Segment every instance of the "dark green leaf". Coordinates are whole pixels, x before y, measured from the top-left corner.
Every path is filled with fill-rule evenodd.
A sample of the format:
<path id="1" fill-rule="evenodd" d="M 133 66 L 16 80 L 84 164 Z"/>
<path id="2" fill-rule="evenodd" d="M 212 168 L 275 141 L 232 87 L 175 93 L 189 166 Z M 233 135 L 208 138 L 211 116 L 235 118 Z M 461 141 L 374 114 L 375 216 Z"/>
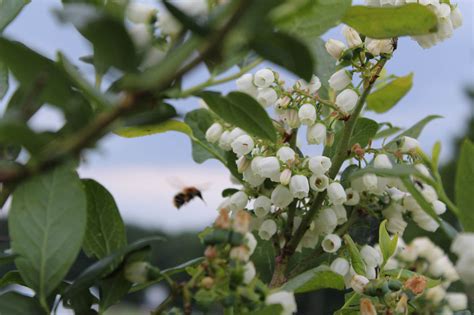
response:
<path id="1" fill-rule="evenodd" d="M 387 144 L 386 144 L 385 148 L 389 148 L 393 149 L 395 147 L 396 149 L 396 141 L 400 139 L 405 136 L 411 137 L 414 138 L 418 138 L 422 131 L 425 126 L 430 122 L 435 119 L 442 118 L 442 116 L 436 115 L 431 115 L 424 118 L 408 129 L 403 132 L 397 136 Z"/>
<path id="2" fill-rule="evenodd" d="M 17 270 L 12 270 L 3 275 L 3 276 L 0 280 L 0 288 L 7 286 L 12 284 L 25 285 L 25 284 L 20 274 Z M 0 313 L 1 315 L 1 311 Z"/>
<path id="3" fill-rule="evenodd" d="M 8 102 L 7 107 L 4 114 L 4 118 L 10 118 L 14 120 L 18 120 L 26 122 L 36 113 L 43 104 L 43 102 L 35 95 L 38 91 L 35 86 L 30 86 L 29 88 L 25 86 L 19 86 Z"/>
<path id="4" fill-rule="evenodd" d="M 357 143 L 363 148 L 367 146 L 370 140 L 372 140 L 377 132 L 378 128 L 378 123 L 373 120 L 364 117 L 360 117 L 362 118 L 357 119 L 349 144 L 351 146 Z"/>
<path id="5" fill-rule="evenodd" d="M 97 302 L 97 298 L 93 295 L 92 294 L 89 289 L 87 289 L 83 291 L 68 299 L 64 299 L 64 306 L 68 308 L 70 308 L 74 310 L 75 314 L 90 314 L 88 313 L 91 309 L 92 305 L 96 303 Z"/>
<path id="6" fill-rule="evenodd" d="M 18 256 L 16 254 L 4 253 L 0 253 L 0 265 L 9 264 L 13 263 L 15 258 Z"/>
<path id="7" fill-rule="evenodd" d="M 395 235 L 392 240 L 389 235 L 386 229 L 386 224 L 387 220 L 385 220 L 380 224 L 379 231 L 379 242 L 380 248 L 383 258 L 383 262 L 381 266 L 382 270 L 390 257 L 394 254 L 397 248 L 398 238 L 398 234 Z"/>
<path id="8" fill-rule="evenodd" d="M 436 31 L 437 25 L 437 18 L 434 12 L 426 6 L 418 4 L 408 4 L 403 6 L 384 7 L 354 6 L 347 10 L 342 20 L 346 24 L 354 28 L 359 32 L 371 38 L 376 38 L 381 39 L 402 36 L 424 35 Z"/>
<path id="9" fill-rule="evenodd" d="M 455 192 L 456 198 L 456 202 L 460 211 L 459 218 L 463 227 L 466 232 L 474 232 L 474 211 L 473 207 L 474 203 L 474 196 L 473 192 L 474 186 L 474 144 L 468 140 L 465 140 L 462 146 L 456 174 Z"/>
<path id="10" fill-rule="evenodd" d="M 344 290 L 345 286 L 344 281 L 344 277 L 332 271 L 327 268 L 321 267 L 317 267 L 307 271 L 289 280 L 283 287 L 283 289 L 295 292 L 296 293 L 304 293 L 318 290 L 328 288 L 340 290 Z"/>
<path id="11" fill-rule="evenodd" d="M 256 36 L 250 43 L 251 48 L 259 55 L 263 58 L 283 67 L 299 76 L 299 77 L 309 82 L 313 74 L 314 64 L 312 55 L 305 43 L 298 39 L 290 35 L 280 32 L 257 32 Z"/>
<path id="12" fill-rule="evenodd" d="M 262 107 L 255 99 L 245 93 L 237 92 L 231 92 L 225 97 L 221 96 L 220 93 L 212 92 L 202 92 L 197 95 L 204 99 L 204 100 L 211 110 L 228 122 L 242 129 L 252 135 L 265 139 L 276 141 L 276 132 L 272 122 L 266 111 Z"/>
<path id="13" fill-rule="evenodd" d="M 368 109 L 372 110 L 378 113 L 383 113 L 389 110 L 393 107 L 408 93 L 412 86 L 413 80 L 413 73 L 403 77 L 399 77 L 389 82 L 380 88 L 370 94 L 367 98 L 367 103 Z"/>
<path id="14" fill-rule="evenodd" d="M 348 166 L 347 166 L 341 174 L 341 178 L 340 181 L 342 186 L 346 188 L 349 188 L 351 185 L 351 180 L 352 174 L 360 169 L 358 165 L 352 164 Z"/>
<path id="15" fill-rule="evenodd" d="M 123 23 L 117 18 L 90 5 L 78 4 L 71 4 L 64 6 L 63 10 L 57 12 L 62 22 L 71 22 L 85 38 L 89 40 L 93 46 L 94 52 L 94 63 L 104 66 L 113 66 L 124 71 L 135 71 L 138 65 L 138 59 L 133 42 Z"/>
<path id="16" fill-rule="evenodd" d="M 9 23 L 13 21 L 13 20 L 20 12 L 25 5 L 31 1 L 27 0 L 6 0 L 4 1 L 0 1 L 0 34 L 4 30 Z"/>
<path id="17" fill-rule="evenodd" d="M 8 69 L 4 63 L 0 61 L 0 99 L 1 101 L 7 92 L 9 87 L 9 78 Z"/>
<path id="18" fill-rule="evenodd" d="M 191 31 L 196 34 L 201 36 L 205 36 L 209 34 L 210 30 L 207 25 L 202 25 L 196 22 L 196 19 L 188 15 L 179 9 L 169 1 L 164 1 L 164 4 L 168 10 L 183 26 Z"/>
<path id="19" fill-rule="evenodd" d="M 9 215 L 9 229 L 12 242 L 12 250 L 19 255 L 15 260 L 16 265 L 26 283 L 38 294 L 40 301 L 45 301 L 46 297 L 59 285 L 73 263 L 80 250 L 86 226 L 86 197 L 78 175 L 67 167 L 63 166 L 45 174 L 31 178 L 18 186 L 13 195 L 12 205 Z"/>
<path id="20" fill-rule="evenodd" d="M 397 279 L 401 279 L 399 280 L 405 281 L 414 276 L 418 275 L 420 275 L 415 272 L 409 270 L 403 269 L 394 269 L 390 270 L 386 270 L 382 272 L 383 274 L 391 277 Z M 424 276 L 427 280 L 427 287 L 430 288 L 434 287 L 440 284 L 441 282 L 440 280 L 436 279 L 432 279 L 425 276 Z"/>
<path id="21" fill-rule="evenodd" d="M 83 180 L 87 197 L 87 227 L 84 237 L 83 248 L 86 253 L 90 256 L 94 255 L 99 259 L 109 255 L 127 244 L 124 224 L 114 199 L 107 189 L 92 179 Z"/>
<path id="22" fill-rule="evenodd" d="M 135 130 L 132 128 L 137 128 L 138 132 L 142 128 L 146 129 L 153 128 L 177 116 L 177 113 L 174 107 L 166 103 L 158 103 L 152 105 L 150 110 L 142 107 L 130 112 L 123 122 L 123 128 L 134 127 L 127 130 Z"/>
<path id="23" fill-rule="evenodd" d="M 27 124 L 22 122 L 10 120 L 0 120 L 0 143 L 4 144 L 13 145 L 21 145 L 29 152 L 33 155 L 41 151 L 41 150 L 47 142 L 48 138 L 43 135 L 37 134 L 30 129 Z"/>
<path id="24" fill-rule="evenodd" d="M 221 194 L 223 198 L 228 197 L 239 191 L 238 189 L 232 188 L 227 188 L 223 190 Z"/>
<path id="25" fill-rule="evenodd" d="M 40 315 L 45 314 L 38 303 L 34 298 L 26 296 L 16 292 L 10 291 L 0 295 L 0 314 L 5 315 L 26 315 L 24 314 L 33 315 Z"/>
<path id="26" fill-rule="evenodd" d="M 351 0 L 321 0 L 317 1 L 311 0 L 304 0 L 300 1 L 287 1 L 282 5 L 273 10 L 271 16 L 277 25 L 283 29 L 298 36 L 307 37 L 315 37 L 323 34 L 328 30 L 338 24 L 351 4 Z"/>
<path id="27" fill-rule="evenodd" d="M 366 271 L 366 267 L 361 255 L 357 246 L 352 239 L 348 234 L 347 234 L 343 236 L 347 249 L 350 255 L 351 265 L 356 273 L 360 275 L 364 275 L 365 277 Z"/>

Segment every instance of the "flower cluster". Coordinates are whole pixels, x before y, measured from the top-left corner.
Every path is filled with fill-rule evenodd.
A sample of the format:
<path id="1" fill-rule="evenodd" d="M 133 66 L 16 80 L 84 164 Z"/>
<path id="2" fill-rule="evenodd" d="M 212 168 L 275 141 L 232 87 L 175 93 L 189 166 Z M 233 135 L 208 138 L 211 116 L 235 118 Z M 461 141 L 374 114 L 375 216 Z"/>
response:
<path id="1" fill-rule="evenodd" d="M 462 25 L 463 19 L 460 11 L 457 6 L 448 4 L 444 1 L 436 0 L 365 0 L 366 4 L 370 6 L 389 6 L 402 5 L 410 3 L 418 3 L 428 7 L 436 14 L 438 21 L 438 28 L 435 33 L 412 37 L 422 48 L 429 48 L 446 39 L 452 36 L 454 30 Z"/>
<path id="2" fill-rule="evenodd" d="M 455 268 L 460 277 L 462 281 L 468 285 L 473 285 L 474 283 L 474 233 L 461 233 L 455 239 L 451 246 L 451 251 L 457 255 L 458 257 Z"/>

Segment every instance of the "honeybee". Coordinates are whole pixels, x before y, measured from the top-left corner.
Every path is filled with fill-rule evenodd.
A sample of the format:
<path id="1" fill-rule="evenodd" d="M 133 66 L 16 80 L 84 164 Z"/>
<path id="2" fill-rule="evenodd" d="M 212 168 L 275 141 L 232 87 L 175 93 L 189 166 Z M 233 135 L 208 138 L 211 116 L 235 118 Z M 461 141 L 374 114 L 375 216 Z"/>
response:
<path id="1" fill-rule="evenodd" d="M 200 199 L 205 203 L 202 193 L 203 188 L 197 188 L 196 186 L 184 185 L 176 178 L 171 178 L 167 180 L 174 186 L 180 188 L 180 191 L 174 195 L 173 200 L 173 204 L 178 210 L 183 206 L 188 203 L 196 197 Z"/>

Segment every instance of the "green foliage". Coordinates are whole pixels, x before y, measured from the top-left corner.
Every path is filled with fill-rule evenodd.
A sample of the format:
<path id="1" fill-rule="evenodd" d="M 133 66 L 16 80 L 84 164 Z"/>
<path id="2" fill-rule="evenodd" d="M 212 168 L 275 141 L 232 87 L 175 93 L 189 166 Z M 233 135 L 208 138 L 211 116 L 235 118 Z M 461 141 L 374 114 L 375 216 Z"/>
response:
<path id="1" fill-rule="evenodd" d="M 333 272 L 327 268 L 321 267 L 316 267 L 305 272 L 295 277 L 290 279 L 283 287 L 285 290 L 292 291 L 296 293 L 302 293 L 314 291 L 328 288 L 340 290 L 344 290 L 345 286 L 343 276 Z"/>
<path id="2" fill-rule="evenodd" d="M 29 0 L 9 0 L 7 1 L 1 1 L 0 4 L 0 33 L 4 32 L 3 31 L 9 23 L 13 21 L 13 20 L 21 11 L 24 6 L 30 2 Z"/>
<path id="3" fill-rule="evenodd" d="M 77 174 L 65 166 L 48 173 L 35 177 L 21 184 L 14 192 L 11 210 L 9 217 L 9 227 L 13 251 L 19 255 L 14 261 L 26 284 L 36 292 L 43 305 L 47 298 L 59 284 L 66 274 L 73 263 L 81 247 L 86 224 L 86 197 L 81 183 Z"/>
<path id="4" fill-rule="evenodd" d="M 367 118 L 361 117 L 356 122 L 353 133 L 352 133 L 349 144 L 351 146 L 357 143 L 362 147 L 366 147 L 368 144 L 374 137 L 377 132 L 378 128 L 378 123 L 373 120 Z"/>
<path id="5" fill-rule="evenodd" d="M 115 131 L 116 134 L 126 138 L 133 138 L 147 136 L 156 134 L 163 133 L 170 131 L 175 131 L 183 133 L 191 137 L 193 136 L 193 132 L 189 125 L 183 122 L 174 119 L 170 119 L 158 124 L 154 125 L 135 126 L 127 127 L 123 127 Z"/>
<path id="6" fill-rule="evenodd" d="M 248 313 L 248 315 L 270 315 L 281 314 L 282 309 L 283 310 L 281 305 L 277 304 L 272 304 L 274 305 L 269 305 L 259 310 Z"/>
<path id="7" fill-rule="evenodd" d="M 398 238 L 398 234 L 397 234 L 392 238 L 391 239 L 386 229 L 386 224 L 387 220 L 385 220 L 380 224 L 379 231 L 379 243 L 381 252 L 383 257 L 383 261 L 381 267 L 382 271 L 389 258 L 393 256 L 397 248 Z"/>
<path id="8" fill-rule="evenodd" d="M 370 94 L 367 98 L 367 105 L 369 109 L 374 111 L 378 113 L 382 113 L 386 112 L 396 105 L 409 91 L 411 89 L 413 82 L 413 73 L 403 77 L 399 77 L 389 82 L 380 88 Z"/>
<path id="9" fill-rule="evenodd" d="M 0 279 L 0 288 L 2 288 L 4 287 L 12 284 L 25 285 L 25 284 L 20 274 L 17 270 L 12 270 L 8 272 Z"/>
<path id="10" fill-rule="evenodd" d="M 87 228 L 84 236 L 83 249 L 90 256 L 95 256 L 99 259 L 103 258 L 111 254 L 115 251 L 125 246 L 127 242 L 126 240 L 125 227 L 114 199 L 112 195 L 102 185 L 91 179 L 83 180 L 87 198 Z"/>
<path id="11" fill-rule="evenodd" d="M 470 140 L 465 140 L 462 146 L 456 174 L 455 192 L 456 196 L 456 202 L 460 210 L 459 220 L 460 220 L 463 227 L 466 232 L 474 232 L 474 212 L 472 207 L 474 203 L 474 196 L 473 192 L 474 182 L 474 145 Z"/>
<path id="12" fill-rule="evenodd" d="M 257 101 L 249 95 L 239 92 L 231 92 L 225 98 L 219 93 L 206 91 L 198 94 L 206 103 L 213 112 L 229 123 L 234 125 L 255 136 L 274 141 L 276 140 L 276 132 L 272 122 L 267 113 Z"/>
<path id="13" fill-rule="evenodd" d="M 412 271 L 405 269 L 393 269 L 391 270 L 384 270 L 381 274 L 386 275 L 392 277 L 396 279 L 401 279 L 399 280 L 405 281 L 414 276 L 418 275 L 420 275 Z M 440 284 L 442 280 L 427 278 L 429 277 L 424 276 L 427 280 L 427 287 L 430 288 L 434 287 Z"/>
<path id="14" fill-rule="evenodd" d="M 393 149 L 396 148 L 396 141 L 406 136 L 414 138 L 418 138 L 425 126 L 430 122 L 435 119 L 442 118 L 442 116 L 436 115 L 430 115 L 415 123 L 413 126 L 401 133 L 388 143 L 386 144 L 385 148 L 389 149 Z"/>
<path id="15" fill-rule="evenodd" d="M 403 36 L 423 35 L 435 31 L 437 27 L 437 17 L 430 9 L 425 6 L 418 4 L 408 4 L 403 6 L 385 7 L 354 6 L 347 10 L 342 20 L 346 24 L 352 27 L 361 33 L 371 38 L 375 38 L 380 39 Z"/>
<path id="16" fill-rule="evenodd" d="M 1 101 L 7 92 L 9 87 L 9 82 L 8 69 L 4 63 L 0 61 L 0 99 Z"/>
<path id="17" fill-rule="evenodd" d="M 366 267 L 358 248 L 350 236 L 350 235 L 346 234 L 343 238 L 350 256 L 351 265 L 356 273 L 360 275 L 364 275 L 365 277 L 366 271 Z"/>
<path id="18" fill-rule="evenodd" d="M 38 303 L 35 299 L 21 294 L 16 292 L 10 291 L 0 295 L 0 309 L 2 314 L 9 315 L 23 315 L 28 314 L 35 315 L 44 314 L 40 307 Z"/>

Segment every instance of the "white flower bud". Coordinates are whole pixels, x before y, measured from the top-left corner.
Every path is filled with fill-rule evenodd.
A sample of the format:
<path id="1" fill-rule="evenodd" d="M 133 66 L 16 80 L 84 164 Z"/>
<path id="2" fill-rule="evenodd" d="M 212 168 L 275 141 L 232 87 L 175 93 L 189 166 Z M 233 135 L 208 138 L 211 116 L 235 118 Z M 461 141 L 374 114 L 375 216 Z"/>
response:
<path id="1" fill-rule="evenodd" d="M 300 107 L 300 108 L 298 112 L 298 116 L 301 123 L 301 124 L 306 125 L 313 125 L 316 120 L 316 110 L 314 105 L 310 104 L 305 104 Z"/>
<path id="2" fill-rule="evenodd" d="M 450 18 L 451 21 L 454 28 L 455 29 L 460 27 L 463 23 L 463 18 L 461 13 L 458 7 L 455 8 L 455 9 L 451 11 Z"/>
<path id="3" fill-rule="evenodd" d="M 369 283 L 369 279 L 361 275 L 360 275 L 357 274 L 353 276 L 351 280 L 351 288 L 356 292 L 362 294 L 366 285 Z"/>
<path id="4" fill-rule="evenodd" d="M 321 210 L 317 217 L 313 222 L 313 229 L 321 234 L 331 234 L 337 226 L 337 216 L 335 212 L 332 208 L 326 208 L 322 210 Z"/>
<path id="5" fill-rule="evenodd" d="M 436 191 L 432 186 L 425 184 L 424 183 L 421 193 L 427 202 L 432 203 L 438 199 L 438 196 Z"/>
<path id="6" fill-rule="evenodd" d="M 149 28 L 144 24 L 133 24 L 129 29 L 129 33 L 133 41 L 137 48 L 142 49 L 146 48 L 150 43 L 152 38 L 152 34 L 150 32 Z"/>
<path id="7" fill-rule="evenodd" d="M 374 267 L 379 266 L 382 262 L 382 257 L 379 251 L 372 247 L 368 245 L 365 245 L 361 248 L 360 253 L 362 257 L 362 258 L 368 267 Z"/>
<path id="8" fill-rule="evenodd" d="M 277 156 L 283 163 L 290 164 L 295 160 L 296 156 L 296 155 L 293 149 L 289 148 L 291 147 L 284 146 L 279 149 L 276 154 Z"/>
<path id="9" fill-rule="evenodd" d="M 282 121 L 288 125 L 288 127 L 293 128 L 297 128 L 299 127 L 301 123 L 300 123 L 298 115 L 298 111 L 294 109 L 289 109 L 291 110 L 288 110 L 282 115 L 281 116 Z"/>
<path id="10" fill-rule="evenodd" d="M 352 80 L 352 79 L 348 72 L 344 69 L 340 69 L 340 70 L 336 72 L 329 78 L 328 82 L 330 86 L 333 90 L 338 91 L 342 90 L 350 84 L 351 84 Z"/>
<path id="11" fill-rule="evenodd" d="M 330 268 L 332 271 L 343 276 L 345 275 L 349 272 L 350 266 L 349 262 L 345 259 L 340 257 L 338 257 L 331 263 Z"/>
<path id="12" fill-rule="evenodd" d="M 243 282 L 246 284 L 248 284 L 255 278 L 256 274 L 256 270 L 254 265 L 253 262 L 249 261 L 244 265 L 244 269 Z"/>
<path id="13" fill-rule="evenodd" d="M 341 239 L 338 235 L 334 234 L 327 234 L 323 240 L 322 239 L 321 245 L 324 251 L 330 253 L 334 253 L 338 251 L 338 250 L 341 246 Z"/>
<path id="14" fill-rule="evenodd" d="M 229 135 L 230 143 L 231 143 L 240 136 L 242 135 L 246 135 L 245 131 L 237 127 L 231 130 Z"/>
<path id="15" fill-rule="evenodd" d="M 260 88 L 258 89 L 257 98 L 256 96 L 257 101 L 265 107 L 268 107 L 272 105 L 277 101 L 278 97 L 278 96 L 275 90 L 271 88 Z"/>
<path id="16" fill-rule="evenodd" d="M 308 166 L 312 173 L 316 175 L 322 175 L 329 171 L 332 165 L 331 159 L 325 156 L 315 156 L 311 158 L 310 157 L 308 164 Z"/>
<path id="17" fill-rule="evenodd" d="M 320 144 L 325 142 L 326 138 L 326 126 L 321 123 L 317 123 L 312 126 L 308 126 L 307 131 L 307 140 L 308 144 Z"/>
<path id="18" fill-rule="evenodd" d="M 430 261 L 429 269 L 428 269 L 430 274 L 436 278 L 441 277 L 444 273 L 445 268 L 449 265 L 452 265 L 450 259 L 445 255 L 433 261 Z"/>
<path id="19" fill-rule="evenodd" d="M 232 211 L 236 211 L 244 209 L 246 206 L 248 201 L 248 197 L 246 193 L 242 191 L 241 191 L 234 193 L 230 198 L 229 209 Z"/>
<path id="20" fill-rule="evenodd" d="M 249 251 L 249 255 L 251 255 L 253 254 L 255 250 L 257 245 L 257 241 L 255 237 L 251 232 L 247 232 L 244 237 L 244 243 L 247 247 Z"/>
<path id="21" fill-rule="evenodd" d="M 255 173 L 251 167 L 248 167 L 243 173 L 243 179 L 253 187 L 256 187 L 261 185 L 265 180 L 265 178 Z"/>
<path id="22" fill-rule="evenodd" d="M 226 130 L 226 131 L 223 132 L 220 137 L 219 140 L 218 144 L 220 148 L 226 151 L 232 150 L 231 149 L 231 144 L 232 140 L 230 134 L 230 132 Z"/>
<path id="23" fill-rule="evenodd" d="M 474 253 L 474 233 L 459 233 L 452 243 L 450 249 L 452 252 L 459 256 L 463 256 L 465 254 L 468 248 L 470 252 Z"/>
<path id="24" fill-rule="evenodd" d="M 280 174 L 280 163 L 277 157 L 272 156 L 270 157 L 265 157 L 258 161 L 257 166 L 256 173 L 261 176 L 266 178 L 270 178 Z M 253 169 L 253 164 L 252 167 Z"/>
<path id="25" fill-rule="evenodd" d="M 312 189 L 319 192 L 326 190 L 328 185 L 329 185 L 329 178 L 325 175 L 315 175 L 315 174 L 311 176 L 309 180 L 311 189 Z"/>
<path id="26" fill-rule="evenodd" d="M 402 235 L 403 235 L 404 232 L 408 224 L 401 216 L 399 217 L 392 217 L 388 219 L 386 227 L 388 232 L 395 234 Z"/>
<path id="27" fill-rule="evenodd" d="M 290 191 L 294 197 L 298 199 L 302 199 L 308 196 L 309 191 L 309 187 L 308 180 L 305 176 L 301 175 L 295 175 L 291 177 L 290 186 Z"/>
<path id="28" fill-rule="evenodd" d="M 412 212 L 412 217 L 415 222 L 418 226 L 427 231 L 433 232 L 437 230 L 439 226 L 439 224 L 430 216 L 423 210 L 417 210 Z"/>
<path id="29" fill-rule="evenodd" d="M 456 265 L 456 270 L 459 275 L 460 279 L 466 284 L 469 285 L 473 285 L 474 283 L 474 252 L 472 252 L 473 247 L 472 243 L 469 248 L 470 248 L 471 252 L 467 252 L 461 255 L 459 259 L 457 260 Z"/>
<path id="30" fill-rule="evenodd" d="M 443 288 L 442 285 L 438 285 L 434 287 L 427 290 L 426 293 L 426 298 L 434 304 L 438 304 L 445 298 L 446 292 Z"/>
<path id="31" fill-rule="evenodd" d="M 275 221 L 268 219 L 269 220 L 265 220 L 261 225 L 258 232 L 259 237 L 264 240 L 270 240 L 272 236 L 276 233 L 277 229 L 277 225 L 276 225 Z"/>
<path id="32" fill-rule="evenodd" d="M 343 52 L 347 49 L 346 45 L 342 42 L 338 40 L 333 39 L 329 39 L 326 43 L 325 46 L 328 53 L 333 57 L 338 60 L 341 58 Z"/>
<path id="33" fill-rule="evenodd" d="M 436 8 L 436 12 L 437 16 L 441 18 L 445 18 L 449 17 L 451 13 L 451 9 L 450 5 L 449 5 L 445 3 L 441 3 L 441 4 L 435 7 Z"/>
<path id="34" fill-rule="evenodd" d="M 393 44 L 391 39 L 385 39 L 381 40 L 366 38 L 366 48 L 373 56 L 377 56 L 381 54 L 389 54 L 393 52 Z"/>
<path id="35" fill-rule="evenodd" d="M 169 11 L 164 8 L 160 8 L 162 9 L 158 10 L 156 26 L 159 28 L 162 34 L 167 35 L 175 36 L 176 35 L 180 32 L 182 27 L 181 23 L 177 20 L 175 19 L 173 15 L 169 13 Z"/>
<path id="36" fill-rule="evenodd" d="M 328 187 L 327 190 L 328 196 L 331 202 L 335 205 L 341 205 L 345 202 L 347 201 L 347 197 L 345 191 L 343 187 L 340 183 L 336 182 L 332 182 Z"/>
<path id="37" fill-rule="evenodd" d="M 333 205 L 332 208 L 334 211 L 336 215 L 337 219 L 337 225 L 340 225 L 345 223 L 346 221 L 347 223 L 347 212 L 344 206 L 342 205 Z"/>
<path id="38" fill-rule="evenodd" d="M 319 238 L 319 234 L 318 233 L 314 231 L 308 230 L 304 235 L 299 244 L 298 243 L 297 251 L 301 252 L 303 248 L 308 248 L 313 249 L 317 246 Z"/>
<path id="39" fill-rule="evenodd" d="M 229 255 L 231 259 L 236 260 L 243 262 L 247 262 L 250 258 L 250 253 L 249 249 L 245 246 L 240 246 L 236 247 L 233 247 L 230 251 Z"/>
<path id="40" fill-rule="evenodd" d="M 375 157 L 374 162 L 374 166 L 375 168 L 384 169 L 390 169 L 393 167 L 391 162 L 389 158 L 386 154 L 379 154 Z"/>
<path id="41" fill-rule="evenodd" d="M 297 305 L 294 296 L 292 292 L 282 291 L 277 291 L 279 292 L 272 293 L 267 296 L 265 302 L 268 305 L 275 304 L 279 304 L 281 305 L 283 309 L 281 313 L 281 315 L 290 315 L 296 312 L 297 310 Z"/>
<path id="42" fill-rule="evenodd" d="M 285 186 L 289 184 L 292 176 L 292 173 L 290 169 L 285 169 L 281 172 L 280 177 L 280 183 Z"/>
<path id="43" fill-rule="evenodd" d="M 391 270 L 399 268 L 399 264 L 398 260 L 392 257 L 388 259 L 384 267 L 384 270 Z"/>
<path id="44" fill-rule="evenodd" d="M 377 274 L 376 269 L 376 267 L 374 267 L 366 266 L 366 277 L 371 280 L 376 279 Z"/>
<path id="45" fill-rule="evenodd" d="M 395 201 L 399 201 L 406 197 L 407 193 L 399 190 L 400 189 L 398 189 L 394 187 L 390 187 L 392 188 L 388 188 L 387 191 L 389 194 L 391 199 Z"/>
<path id="46" fill-rule="evenodd" d="M 250 166 L 251 161 L 244 156 L 242 156 L 238 158 L 236 162 L 238 172 L 241 173 L 242 173 L 247 170 Z M 237 180 L 236 184 L 239 184 L 239 181 Z"/>
<path id="47" fill-rule="evenodd" d="M 418 140 L 415 139 L 410 137 L 404 136 L 401 141 L 402 141 L 402 144 L 400 150 L 404 153 L 410 153 L 410 152 L 415 150 L 420 147 Z"/>
<path id="48" fill-rule="evenodd" d="M 217 123 L 213 123 L 207 130 L 205 136 L 207 141 L 211 143 L 214 143 L 218 141 L 221 136 L 223 132 L 223 128 L 221 124 Z"/>
<path id="49" fill-rule="evenodd" d="M 258 87 L 261 88 L 266 88 L 271 86 L 271 85 L 275 80 L 274 72 L 268 69 L 262 69 L 258 71 L 257 71 L 254 77 L 253 83 Z"/>
<path id="50" fill-rule="evenodd" d="M 140 261 L 138 262 L 134 262 L 130 264 L 126 265 L 124 273 L 125 278 L 129 281 L 133 283 L 141 284 L 147 282 L 148 280 L 149 264 L 146 262 Z"/>
<path id="51" fill-rule="evenodd" d="M 446 212 L 446 204 L 438 200 L 436 200 L 432 202 L 432 206 L 434 210 L 437 215 L 440 215 Z"/>
<path id="52" fill-rule="evenodd" d="M 253 96 L 257 96 L 257 89 L 255 85 L 253 83 L 253 75 L 249 73 L 246 73 L 236 80 L 237 89 L 241 92 L 243 92 Z"/>
<path id="53" fill-rule="evenodd" d="M 274 205 L 279 208 L 286 208 L 293 200 L 293 196 L 290 191 L 289 189 L 282 185 L 278 185 L 272 192 L 271 196 L 271 200 Z"/>
<path id="54" fill-rule="evenodd" d="M 352 111 L 356 105 L 359 97 L 357 93 L 354 90 L 350 89 L 346 89 L 337 95 L 335 102 L 336 106 L 342 111 L 346 113 L 348 113 Z"/>
<path id="55" fill-rule="evenodd" d="M 360 197 L 359 192 L 351 188 L 349 188 L 345 190 L 346 194 L 347 199 L 346 202 L 343 203 L 348 206 L 352 206 L 357 205 L 360 201 Z"/>
<path id="56" fill-rule="evenodd" d="M 459 311 L 468 309 L 467 308 L 467 298 L 466 294 L 462 293 L 454 293 L 448 292 L 450 293 L 447 293 L 445 298 L 448 303 L 449 307 L 454 311 Z"/>
<path id="57" fill-rule="evenodd" d="M 246 155 L 252 151 L 254 147 L 254 142 L 252 138 L 250 136 L 246 135 L 241 135 L 234 140 L 231 145 L 233 152 L 238 156 Z"/>
<path id="58" fill-rule="evenodd" d="M 348 26 L 343 26 L 342 31 L 343 36 L 344 36 L 349 47 L 349 48 L 353 48 L 362 44 L 362 41 L 357 31 L 354 29 Z"/>
<path id="59" fill-rule="evenodd" d="M 255 213 L 257 217 L 263 217 L 267 215 L 270 212 L 271 208 L 271 201 L 268 197 L 264 196 L 259 196 L 254 202 L 253 208 Z"/>
<path id="60" fill-rule="evenodd" d="M 374 191 L 376 190 L 378 186 L 377 187 L 378 182 L 377 177 L 375 174 L 371 173 L 367 173 L 362 176 L 362 181 L 364 188 L 364 190 L 369 191 Z"/>
<path id="61" fill-rule="evenodd" d="M 408 194 L 406 194 L 402 201 L 403 207 L 412 212 L 422 210 L 420 206 L 418 204 L 414 197 Z"/>
<path id="62" fill-rule="evenodd" d="M 152 22 L 156 15 L 158 11 L 156 7 L 155 7 L 150 4 L 131 2 L 127 7 L 126 11 L 126 15 L 129 20 L 134 23 L 138 23 L 148 24 Z"/>

